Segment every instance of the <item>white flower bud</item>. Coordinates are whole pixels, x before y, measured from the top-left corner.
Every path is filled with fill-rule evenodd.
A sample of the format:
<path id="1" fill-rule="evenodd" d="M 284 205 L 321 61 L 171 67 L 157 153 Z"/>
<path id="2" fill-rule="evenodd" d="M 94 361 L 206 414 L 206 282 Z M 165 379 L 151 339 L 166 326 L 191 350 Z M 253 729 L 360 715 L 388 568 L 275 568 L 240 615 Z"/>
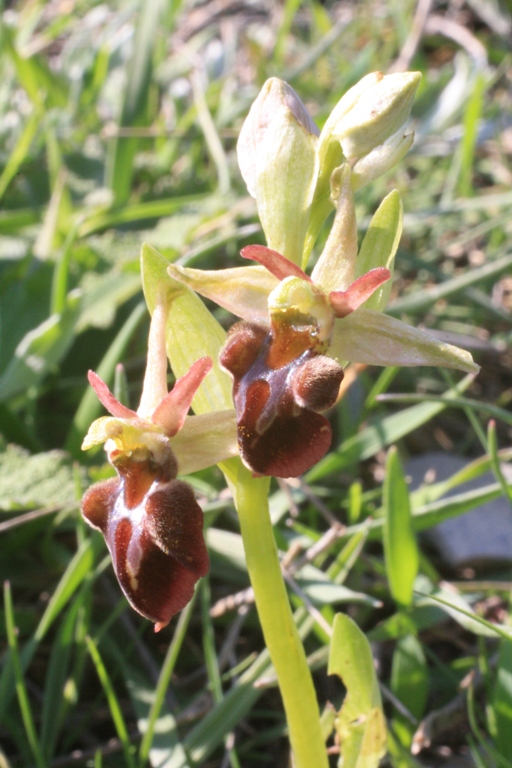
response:
<path id="1" fill-rule="evenodd" d="M 295 263 L 300 264 L 302 260 L 310 207 L 315 187 L 318 167 L 316 149 L 318 131 L 302 102 L 290 86 L 277 78 L 272 78 L 265 83 L 242 128 L 237 148 L 240 168 L 250 194 L 256 198 L 259 215 L 269 248 L 277 251 Z"/>
<path id="2" fill-rule="evenodd" d="M 408 120 L 415 93 L 422 75 L 416 72 L 388 74 L 376 73 L 367 76 L 345 94 L 332 112 L 325 125 L 320 138 L 320 142 L 336 140 L 340 142 L 344 154 L 347 159 L 352 160 L 365 156 L 392 136 L 402 130 Z"/>

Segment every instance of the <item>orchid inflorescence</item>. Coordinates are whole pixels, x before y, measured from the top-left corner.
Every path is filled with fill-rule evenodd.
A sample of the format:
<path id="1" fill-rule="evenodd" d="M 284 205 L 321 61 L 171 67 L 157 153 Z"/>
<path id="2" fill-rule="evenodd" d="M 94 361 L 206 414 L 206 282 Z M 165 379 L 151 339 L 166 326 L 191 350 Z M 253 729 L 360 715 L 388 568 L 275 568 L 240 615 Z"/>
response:
<path id="1" fill-rule="evenodd" d="M 255 476 L 297 477 L 326 454 L 332 441 L 330 423 L 322 413 L 336 403 L 346 363 L 448 366 L 471 372 L 479 370 L 468 353 L 382 313 L 389 297 L 396 251 L 402 228 L 402 208 L 398 191 L 390 192 L 375 214 L 359 248 L 353 192 L 391 168 L 410 148 L 414 134 L 404 132 L 420 76 L 416 72 L 386 76 L 374 72 L 344 94 L 320 132 L 292 87 L 276 78 L 266 81 L 244 124 L 238 144 L 239 165 L 250 194 L 255 197 L 267 245 L 247 245 L 240 254 L 258 264 L 221 270 L 200 270 L 169 264 L 150 300 L 152 313 L 147 370 L 140 408 L 136 413 L 120 403 L 94 373 L 89 381 L 111 416 L 94 421 L 84 442 L 84 448 L 103 442 L 118 477 L 92 487 L 82 501 L 85 519 L 104 534 L 121 587 L 133 607 L 161 628 L 189 601 L 198 578 L 207 572 L 208 558 L 202 532 L 202 512 L 189 486 L 176 477 L 237 455 Z M 180 370 L 197 345 L 198 328 L 173 327 L 174 318 L 179 318 L 179 298 L 190 294 L 190 290 L 212 300 L 242 319 L 230 329 L 219 354 L 209 354 L 222 331 L 203 328 L 203 355 L 189 360 L 189 373 Z M 232 409 L 217 397 L 197 410 L 194 399 L 211 381 L 221 389 L 227 372 L 232 380 Z M 335 211 L 331 231 L 310 275 L 305 270 L 320 230 L 331 210 Z M 147 247 L 143 252 L 143 272 L 160 271 L 163 257 Z M 182 374 L 168 394 L 166 347 L 175 375 Z M 181 333 L 181 363 L 175 366 L 172 341 Z M 187 416 L 191 404 L 198 415 Z"/>

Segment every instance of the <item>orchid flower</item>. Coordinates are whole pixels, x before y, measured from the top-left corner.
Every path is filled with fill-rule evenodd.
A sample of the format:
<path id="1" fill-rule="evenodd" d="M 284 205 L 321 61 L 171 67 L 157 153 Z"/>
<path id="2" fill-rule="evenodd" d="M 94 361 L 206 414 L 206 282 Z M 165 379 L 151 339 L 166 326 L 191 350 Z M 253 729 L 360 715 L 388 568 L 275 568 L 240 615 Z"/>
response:
<path id="1" fill-rule="evenodd" d="M 336 214 L 329 238 L 310 276 L 292 261 L 276 251 L 259 245 L 247 246 L 241 252 L 242 256 L 259 262 L 260 266 L 204 271 L 172 265 L 168 269 L 169 275 L 245 320 L 232 328 L 219 360 L 232 376 L 240 453 L 243 461 L 256 474 L 285 477 L 301 475 L 327 453 L 331 443 L 331 430 L 328 420 L 317 412 L 328 409 L 336 400 L 347 361 L 372 365 L 445 366 L 475 373 L 479 370 L 468 352 L 438 340 L 396 319 L 382 313 L 389 294 L 389 285 L 401 227 L 401 203 L 397 193 L 391 193 L 382 203 L 358 252 L 350 166 L 346 164 L 333 174 L 332 183 L 338 194 Z M 385 229 L 385 221 L 392 232 L 383 247 L 374 247 L 377 233 Z"/>
<path id="2" fill-rule="evenodd" d="M 171 392 L 167 393 L 165 343 L 165 309 L 161 304 L 154 309 L 150 332 L 148 362 L 141 403 L 137 412 L 120 403 L 96 373 L 89 371 L 89 381 L 100 401 L 111 415 L 94 421 L 81 447 L 85 450 L 99 443 L 105 443 L 108 458 L 119 476 L 93 485 L 86 493 L 82 502 L 82 513 L 88 523 L 103 533 L 112 558 L 113 566 L 120 585 L 132 607 L 155 624 L 155 632 L 164 627 L 191 599 L 196 581 L 208 572 L 209 560 L 203 536 L 203 514 L 190 486 L 177 478 L 178 471 L 192 472 L 237 454 L 234 413 L 229 411 L 187 417 L 194 395 L 213 365 L 209 357 L 199 358 L 184 376 L 177 380 Z"/>

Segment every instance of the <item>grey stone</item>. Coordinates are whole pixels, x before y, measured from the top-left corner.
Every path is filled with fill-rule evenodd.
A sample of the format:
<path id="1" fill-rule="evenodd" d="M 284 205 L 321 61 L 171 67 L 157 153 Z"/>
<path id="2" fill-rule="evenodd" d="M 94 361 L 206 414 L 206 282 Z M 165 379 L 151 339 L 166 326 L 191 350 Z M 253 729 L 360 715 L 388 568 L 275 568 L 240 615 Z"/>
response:
<path id="1" fill-rule="evenodd" d="M 482 505 L 460 516 L 447 520 L 422 534 L 435 548 L 444 562 L 453 568 L 480 567 L 487 565 L 500 565 L 512 562 L 512 507 L 507 498 L 501 497 Z M 410 489 L 415 490 L 426 482 L 431 483 L 445 480 L 468 465 L 468 461 L 453 454 L 438 452 L 432 452 L 413 457 L 405 464 L 405 473 L 411 480 Z M 490 473 L 462 484 L 447 494 L 449 496 L 480 488 L 495 482 L 494 474 Z M 512 483 L 512 467 L 503 464 L 502 469 L 508 481 Z"/>

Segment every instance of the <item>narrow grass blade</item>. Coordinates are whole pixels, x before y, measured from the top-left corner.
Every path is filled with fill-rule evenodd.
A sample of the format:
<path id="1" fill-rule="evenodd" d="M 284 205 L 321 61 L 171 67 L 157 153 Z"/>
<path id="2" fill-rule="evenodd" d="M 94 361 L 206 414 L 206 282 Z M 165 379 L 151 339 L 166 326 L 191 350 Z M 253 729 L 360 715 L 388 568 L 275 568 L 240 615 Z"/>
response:
<path id="1" fill-rule="evenodd" d="M 460 197 L 468 197 L 472 195 L 473 189 L 473 167 L 474 157 L 481 117 L 486 83 L 486 78 L 483 73 L 478 73 L 473 81 L 466 106 L 463 122 L 463 129 L 461 145 L 460 173 L 457 192 Z"/>
<path id="2" fill-rule="evenodd" d="M 50 627 L 65 605 L 85 579 L 93 571 L 95 551 L 93 538 L 89 538 L 84 541 L 71 560 L 53 593 L 34 635 L 36 642 L 40 642 L 45 636 Z"/>
<path id="3" fill-rule="evenodd" d="M 512 640 L 500 640 L 497 668 L 496 681 L 492 703 L 496 725 L 495 746 L 500 755 L 506 758 L 512 756 Z"/>
<path id="4" fill-rule="evenodd" d="M 141 766 L 145 765 L 150 756 L 157 725 L 162 715 L 166 718 L 172 717 L 172 713 L 168 712 L 165 703 L 165 695 L 177 661 L 192 615 L 195 599 L 196 595 L 180 614 L 172 640 L 170 644 L 163 663 L 149 714 L 146 721 L 145 730 L 139 751 L 139 761 Z M 176 756 L 181 762 L 182 768 L 189 768 L 186 754 L 182 745 L 177 739 L 169 738 L 169 745 Z M 175 735 L 176 731 L 175 724 L 171 730 Z"/>
<path id="5" fill-rule="evenodd" d="M 34 110 L 33 114 L 27 122 L 16 145 L 11 153 L 7 162 L 0 176 L 0 199 L 2 198 L 11 181 L 26 158 L 33 140 L 40 128 L 41 120 L 41 112 Z"/>
<path id="6" fill-rule="evenodd" d="M 400 315 L 405 312 L 417 312 L 431 306 L 441 299 L 451 296 L 472 286 L 479 285 L 485 280 L 489 279 L 509 270 L 512 265 L 512 253 L 503 257 L 487 263 L 480 267 L 466 271 L 460 275 L 445 281 L 434 287 L 420 291 L 416 291 L 411 295 L 402 297 L 388 306 L 387 312 L 392 315 Z"/>
<path id="7" fill-rule="evenodd" d="M 412 522 L 409 494 L 397 449 L 394 447 L 389 450 L 386 463 L 386 473 L 383 491 L 383 505 L 385 521 L 383 535 L 386 569 L 392 597 L 404 609 L 411 604 L 413 593 L 413 583 L 418 571 L 419 557 L 417 545 Z"/>
<path id="8" fill-rule="evenodd" d="M 133 753 L 133 749 L 126 726 L 121 707 L 104 664 L 97 648 L 94 642 L 90 637 L 86 637 L 85 639 L 89 653 L 92 659 L 104 691 L 116 731 L 123 748 L 123 752 L 128 768 L 136 768 L 136 764 Z"/>
<path id="9" fill-rule="evenodd" d="M 158 36 L 162 17 L 166 6 L 166 0 L 153 0 L 149 3 L 142 0 L 139 4 L 139 10 L 135 28 L 136 29 L 132 56 L 127 70 L 126 85 L 120 122 L 120 126 L 125 127 L 141 125 L 147 122 L 148 101 L 152 86 L 151 78 L 155 51 L 155 42 Z M 112 142 L 107 168 L 107 186 L 114 192 L 114 206 L 119 206 L 128 199 L 130 192 L 134 159 L 139 140 L 133 138 L 127 139 L 118 137 Z"/>
<path id="10" fill-rule="evenodd" d="M 4 582 L 4 598 L 5 614 L 7 638 L 14 672 L 16 690 L 23 723 L 28 741 L 36 764 L 40 768 L 45 768 L 46 765 L 36 732 L 28 695 L 23 676 L 23 670 L 18 650 L 14 615 L 11 592 L 9 582 Z"/>
<path id="11" fill-rule="evenodd" d="M 371 425 L 358 434 L 342 443 L 340 447 L 320 461 L 316 466 L 307 473 L 305 480 L 309 483 L 315 482 L 329 475 L 351 466 L 359 461 L 372 457 L 381 449 L 397 441 L 440 413 L 451 403 L 452 398 L 457 397 L 470 385 L 474 377 L 469 374 L 455 386 L 446 392 L 438 402 L 424 402 L 398 413 L 378 419 Z"/>
<path id="12" fill-rule="evenodd" d="M 83 595 L 72 602 L 52 644 L 52 648 L 46 674 L 41 717 L 41 726 L 40 730 L 42 751 L 48 761 L 53 757 L 56 744 L 66 710 L 69 705 L 64 694 L 64 687 L 69 678 L 71 670 L 71 654 L 73 646 L 78 615 L 83 605 Z"/>

